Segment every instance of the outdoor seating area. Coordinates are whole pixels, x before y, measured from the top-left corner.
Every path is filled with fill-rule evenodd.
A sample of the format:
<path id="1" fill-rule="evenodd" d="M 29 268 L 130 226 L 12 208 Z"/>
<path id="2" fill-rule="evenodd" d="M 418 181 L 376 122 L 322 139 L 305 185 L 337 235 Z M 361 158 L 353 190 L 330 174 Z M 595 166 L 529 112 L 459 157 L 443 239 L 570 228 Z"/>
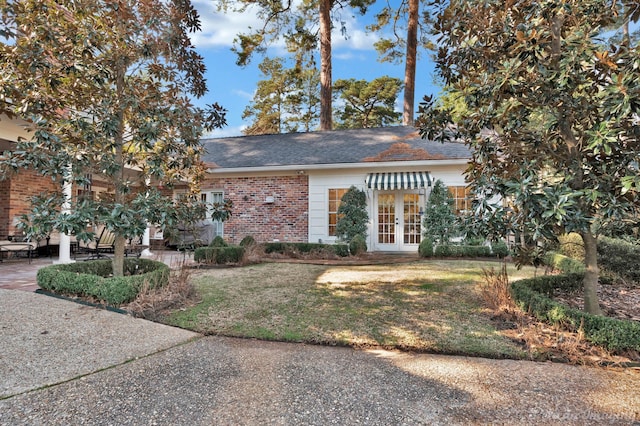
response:
<path id="1" fill-rule="evenodd" d="M 5 258 L 27 257 L 30 264 L 32 258 L 36 252 L 37 247 L 37 243 L 26 241 L 18 241 L 2 240 L 0 243 L 0 263 Z"/>

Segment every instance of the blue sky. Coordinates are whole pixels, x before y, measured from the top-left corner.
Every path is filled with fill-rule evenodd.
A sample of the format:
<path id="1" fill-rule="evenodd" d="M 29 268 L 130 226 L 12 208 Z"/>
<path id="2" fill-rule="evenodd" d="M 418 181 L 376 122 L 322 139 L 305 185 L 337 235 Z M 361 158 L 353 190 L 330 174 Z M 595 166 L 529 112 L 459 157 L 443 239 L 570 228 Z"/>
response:
<path id="1" fill-rule="evenodd" d="M 230 50 L 236 35 L 239 31 L 247 32 L 249 26 L 258 27 L 260 24 L 253 13 L 235 14 L 221 14 L 215 11 L 215 3 L 211 0 L 191 0 L 201 15 L 202 32 L 193 35 L 192 39 L 198 51 L 204 58 L 207 69 L 206 75 L 209 91 L 204 97 L 196 101 L 197 106 L 218 102 L 228 110 L 227 118 L 228 126 L 210 135 L 220 137 L 240 135 L 242 128 L 248 124 L 241 119 L 243 110 L 249 104 L 261 75 L 257 67 L 262 60 L 262 56 L 256 56 L 248 67 L 241 68 L 235 64 L 236 55 Z M 344 11 L 341 17 L 346 23 L 349 38 L 345 40 L 338 27 L 332 35 L 333 47 L 333 80 L 349 78 L 371 80 L 386 75 L 404 80 L 404 64 L 379 63 L 373 45 L 376 40 L 375 36 L 365 34 L 365 26 L 373 21 L 371 17 L 363 17 Z M 434 85 L 434 76 L 432 60 L 424 53 L 418 61 L 416 76 L 416 102 L 420 102 L 425 94 L 439 93 L 439 88 Z M 270 57 L 286 55 L 277 44 L 268 51 Z M 399 103 L 402 99 L 402 91 L 399 96 Z"/>

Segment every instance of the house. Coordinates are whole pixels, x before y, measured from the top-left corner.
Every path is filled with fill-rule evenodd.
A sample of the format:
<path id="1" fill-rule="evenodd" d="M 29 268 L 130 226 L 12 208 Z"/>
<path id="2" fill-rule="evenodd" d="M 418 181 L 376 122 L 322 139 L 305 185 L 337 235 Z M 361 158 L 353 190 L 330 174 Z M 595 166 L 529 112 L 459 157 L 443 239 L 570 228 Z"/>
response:
<path id="1" fill-rule="evenodd" d="M 207 175 L 201 186 L 201 199 L 212 202 L 230 199 L 233 203 L 232 216 L 224 223 L 214 223 L 215 233 L 236 244 L 248 234 L 261 242 L 273 241 L 334 243 L 338 207 L 342 196 L 352 185 L 366 192 L 369 218 L 367 247 L 373 251 L 415 251 L 421 239 L 421 218 L 431 183 L 439 178 L 447 185 L 454 196 L 457 211 L 467 209 L 469 201 L 463 174 L 470 157 L 470 150 L 463 144 L 434 142 L 422 139 L 414 127 L 400 127 L 347 130 L 208 139 L 203 140 L 206 151 L 203 159 L 208 166 Z M 19 233 L 17 226 L 20 216 L 30 210 L 29 197 L 47 189 L 54 189 L 56 183 L 32 170 L 22 170 L 19 174 L 0 181 L 0 241 Z M 0 152 L 12 149 L 19 137 L 30 137 L 27 123 L 0 115 Z M 96 181 L 90 189 L 91 194 L 109 190 Z M 74 188 L 74 195 L 79 195 L 87 188 Z"/>
<path id="2" fill-rule="evenodd" d="M 366 192 L 369 218 L 367 244 L 370 251 L 416 251 L 421 239 L 421 219 L 431 183 L 438 178 L 448 186 L 454 197 L 456 211 L 468 208 L 469 199 L 463 174 L 471 157 L 469 149 L 461 143 L 441 143 L 422 139 L 414 127 L 397 127 L 235 137 L 202 140 L 207 153 L 202 157 L 208 167 L 207 176 L 201 187 L 201 198 L 209 203 L 229 199 L 233 202 L 233 215 L 225 222 L 216 224 L 217 234 L 236 244 L 248 234 L 261 242 L 273 241 L 292 242 L 336 242 L 337 209 L 342 196 L 352 185 Z"/>

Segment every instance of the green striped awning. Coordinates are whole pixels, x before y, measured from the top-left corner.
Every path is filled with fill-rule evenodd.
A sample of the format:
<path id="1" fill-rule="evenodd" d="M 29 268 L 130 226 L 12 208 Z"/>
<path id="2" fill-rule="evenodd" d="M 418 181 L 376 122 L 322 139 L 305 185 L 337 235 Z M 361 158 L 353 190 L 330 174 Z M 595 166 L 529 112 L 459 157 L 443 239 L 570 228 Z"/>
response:
<path id="1" fill-rule="evenodd" d="M 431 186 L 431 177 L 429 172 L 425 171 L 419 172 L 402 172 L 380 173 L 371 173 L 366 176 L 366 186 L 371 189 L 382 190 L 398 190 L 415 189 L 429 187 Z"/>

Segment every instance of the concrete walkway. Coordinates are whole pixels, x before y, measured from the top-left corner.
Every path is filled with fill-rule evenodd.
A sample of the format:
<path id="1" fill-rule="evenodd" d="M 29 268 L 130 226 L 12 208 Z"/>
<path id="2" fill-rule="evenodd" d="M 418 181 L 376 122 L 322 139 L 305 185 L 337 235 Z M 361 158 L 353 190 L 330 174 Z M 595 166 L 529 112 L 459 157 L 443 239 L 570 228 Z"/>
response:
<path id="1" fill-rule="evenodd" d="M 605 369 L 532 362 L 416 354 L 379 350 L 360 350 L 201 336 L 190 332 L 31 292 L 0 289 L 0 425 L 60 425 L 79 424 L 102 425 L 296 425 L 359 424 L 376 425 L 457 424 L 640 425 L 640 373 L 636 370 Z"/>

